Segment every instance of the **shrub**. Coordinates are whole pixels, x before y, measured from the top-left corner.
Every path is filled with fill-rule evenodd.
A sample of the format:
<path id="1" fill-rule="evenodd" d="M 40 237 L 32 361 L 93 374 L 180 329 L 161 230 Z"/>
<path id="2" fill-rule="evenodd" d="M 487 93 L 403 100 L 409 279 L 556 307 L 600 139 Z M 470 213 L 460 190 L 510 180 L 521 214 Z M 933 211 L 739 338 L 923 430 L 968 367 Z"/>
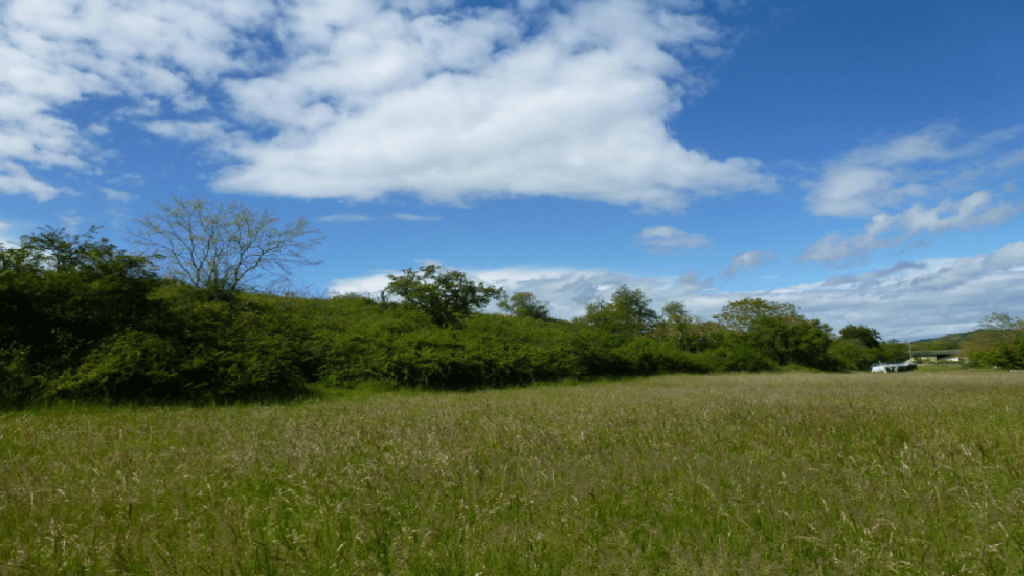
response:
<path id="1" fill-rule="evenodd" d="M 47 392 L 44 378 L 34 372 L 28 358 L 28 347 L 12 344 L 0 350 L 0 409 L 19 409 L 25 407 L 33 401 L 42 398 Z"/>

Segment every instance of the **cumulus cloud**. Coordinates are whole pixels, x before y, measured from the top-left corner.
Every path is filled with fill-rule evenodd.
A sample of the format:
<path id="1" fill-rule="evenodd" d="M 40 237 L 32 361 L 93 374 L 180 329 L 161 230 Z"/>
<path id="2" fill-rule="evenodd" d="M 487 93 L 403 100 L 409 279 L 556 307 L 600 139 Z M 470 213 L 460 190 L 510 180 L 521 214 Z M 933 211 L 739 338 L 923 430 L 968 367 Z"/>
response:
<path id="1" fill-rule="evenodd" d="M 998 201 L 990 191 L 977 189 L 976 183 L 983 178 L 997 176 L 1013 165 L 1013 153 L 1004 153 L 1000 146 L 1020 140 L 1024 127 L 1019 126 L 992 132 L 958 145 L 952 143 L 958 131 L 951 125 L 937 124 L 915 133 L 878 144 L 854 149 L 838 160 L 825 164 L 818 180 L 806 184 L 810 190 L 806 197 L 808 208 L 814 215 L 869 219 L 861 233 L 849 237 L 836 232 L 827 235 L 804 250 L 799 259 L 837 265 L 863 263 L 873 251 L 898 246 L 921 233 L 936 233 L 1002 224 L 1019 210 L 1018 206 Z"/>
<path id="2" fill-rule="evenodd" d="M 99 189 L 104 193 L 107 200 L 111 201 L 128 202 L 135 200 L 137 196 L 111 188 L 103 187 Z"/>
<path id="3" fill-rule="evenodd" d="M 59 191 L 28 176 L 26 166 L 88 168 L 82 154 L 91 148 L 88 138 L 105 134 L 109 127 L 95 123 L 82 129 L 61 117 L 61 107 L 81 100 L 119 96 L 135 100 L 134 114 L 159 113 L 161 100 L 166 100 L 177 112 L 192 112 L 208 106 L 198 90 L 216 81 L 221 74 L 248 66 L 243 55 L 249 31 L 274 11 L 270 0 L 217 0 L 191 4 L 168 0 L 141 0 L 125 3 L 106 0 L 54 0 L 48 1 L 12 0 L 0 6 L 0 61 L 5 65 L 0 84 L 0 192 L 29 193 L 42 201 L 54 197 Z"/>
<path id="4" fill-rule="evenodd" d="M 519 15 L 503 9 L 403 18 L 396 13 L 357 1 L 344 10 L 312 3 L 303 5 L 303 17 L 287 20 L 284 37 L 301 38 L 306 51 L 277 74 L 226 83 L 243 116 L 278 126 L 279 134 L 270 140 L 246 142 L 233 151 L 243 163 L 226 171 L 215 184 L 222 189 L 310 197 L 343 197 L 366 201 L 393 192 L 412 192 L 431 202 L 457 203 L 468 197 L 549 195 L 678 210 L 692 197 L 744 190 L 772 191 L 776 184 L 754 159 L 732 158 L 721 161 L 681 147 L 668 133 L 663 122 L 680 107 L 681 97 L 695 80 L 669 50 L 715 43 L 719 35 L 711 22 L 697 15 L 670 12 L 633 0 L 604 0 L 577 4 L 566 13 L 550 11 L 540 32 L 529 36 Z"/>
<path id="5" fill-rule="evenodd" d="M 855 286 L 864 289 L 876 286 L 906 271 L 927 269 L 926 265 L 921 263 L 900 261 L 892 267 L 873 271 L 857 275 L 848 275 L 834 276 L 830 277 L 822 283 L 822 287 Z"/>
<path id="6" fill-rule="evenodd" d="M 318 221 L 327 222 L 356 222 L 369 221 L 370 219 L 368 216 L 360 214 L 331 214 L 333 215 L 328 215 L 317 218 Z"/>
<path id="7" fill-rule="evenodd" d="M 916 203 L 899 215 L 879 214 L 873 217 L 860 234 L 848 237 L 835 233 L 829 234 L 804 250 L 799 259 L 803 261 L 814 261 L 838 265 L 856 264 L 865 262 L 869 254 L 876 250 L 897 246 L 920 232 L 939 233 L 954 229 L 962 229 L 1001 224 L 1014 215 L 1020 207 L 1005 203 L 995 202 L 992 193 L 980 190 L 958 201 L 944 200 L 932 209 Z"/>
<path id="8" fill-rule="evenodd" d="M 1006 246 L 986 255 L 958 259 L 940 268 L 932 274 L 915 278 L 909 283 L 912 289 L 929 293 L 957 288 L 965 285 L 973 279 L 998 274 L 1013 272 L 1019 278 L 1019 273 L 1024 265 L 1024 242 L 1017 242 Z M 989 297 L 998 298 L 1002 296 L 993 294 Z M 1019 303 L 1014 305 L 1019 308 Z"/>
<path id="9" fill-rule="evenodd" d="M 978 170 L 977 166 L 946 166 L 951 161 L 975 158 L 992 152 L 997 145 L 1018 140 L 1024 132 L 1024 128 L 1018 127 L 992 132 L 958 146 L 950 144 L 957 133 L 955 127 L 945 124 L 935 124 L 916 133 L 895 138 L 887 142 L 853 149 L 838 160 L 825 164 L 817 181 L 805 183 L 810 190 L 806 198 L 808 208 L 813 214 L 822 216 L 857 217 L 872 216 L 882 209 L 898 206 L 907 198 L 919 198 L 942 192 L 949 179 L 950 168 L 961 174 L 951 180 L 967 180 Z M 1005 167 L 1013 157 L 1010 153 L 990 162 L 991 167 Z"/>
<path id="10" fill-rule="evenodd" d="M 648 252 L 663 253 L 670 253 L 675 252 L 682 248 L 689 249 L 696 249 L 708 245 L 710 241 L 704 235 L 686 232 L 670 226 L 657 226 L 643 229 L 634 239 L 635 244 L 647 246 Z"/>
<path id="11" fill-rule="evenodd" d="M 672 299 L 682 301 L 692 313 L 709 319 L 729 302 L 754 297 L 796 304 L 806 316 L 822 319 L 837 330 L 849 324 L 866 325 L 879 330 L 884 338 L 917 339 L 973 330 L 984 316 L 998 310 L 1019 316 L 1024 298 L 1024 242 L 1016 242 L 986 254 L 971 257 L 924 260 L 919 262 L 901 262 L 893 266 L 856 275 L 835 276 L 823 281 L 771 290 L 734 292 L 715 290 L 713 279 L 702 279 L 691 272 L 679 277 L 647 277 L 621 274 L 600 270 L 577 270 L 562 268 L 510 268 L 468 271 L 472 278 L 505 288 L 506 292 L 527 291 L 550 303 L 554 316 L 568 319 L 584 313 L 586 304 L 599 297 L 607 298 L 622 284 L 643 290 L 657 309 Z M 337 293 L 354 292 L 372 294 L 387 286 L 387 271 L 372 275 L 335 280 L 331 288 Z"/>
<path id="12" fill-rule="evenodd" d="M 13 162 L 4 161 L 0 157 L 0 192 L 10 194 L 28 193 L 41 201 L 49 200 L 60 194 L 57 189 L 36 179 L 22 166 Z"/>
<path id="13" fill-rule="evenodd" d="M 748 270 L 753 267 L 763 266 L 776 260 L 775 254 L 770 250 L 760 251 L 762 250 L 752 250 L 740 254 L 734 257 L 730 267 L 723 273 L 723 277 L 728 279 L 733 277 L 741 270 Z"/>
<path id="14" fill-rule="evenodd" d="M 11 0 L 0 7 L 0 60 L 6 64 L 0 88 L 0 159 L 5 173 L 21 172 L 0 182 L 0 192 L 32 194 L 45 200 L 58 192 L 23 172 L 32 165 L 87 169 L 84 152 L 112 129 L 109 120 L 135 122 L 164 137 L 208 144 L 233 165 L 214 182 L 219 189 L 302 197 L 338 197 L 365 200 L 396 192 L 415 194 L 433 202 L 459 203 L 467 197 L 552 195 L 653 208 L 682 209 L 691 198 L 734 192 L 776 190 L 775 179 L 753 158 L 716 159 L 683 147 L 666 131 L 665 120 L 680 110 L 684 97 L 700 94 L 707 82 L 684 65 L 687 58 L 714 58 L 721 54 L 721 35 L 714 21 L 695 13 L 698 2 L 650 3 L 644 0 L 592 0 L 557 9 L 541 1 L 519 8 L 464 8 L 447 1 L 411 0 L 401 2 L 301 0 L 296 2 L 225 0 L 186 4 L 170 0 L 142 0 L 126 3 L 109 0 Z M 105 121 L 80 128 L 63 118 L 61 108 L 71 103 L 113 97 L 131 101 Z M 205 95 L 212 90 L 227 97 L 219 109 Z M 274 35 L 273 51 L 263 41 L 268 30 Z"/>

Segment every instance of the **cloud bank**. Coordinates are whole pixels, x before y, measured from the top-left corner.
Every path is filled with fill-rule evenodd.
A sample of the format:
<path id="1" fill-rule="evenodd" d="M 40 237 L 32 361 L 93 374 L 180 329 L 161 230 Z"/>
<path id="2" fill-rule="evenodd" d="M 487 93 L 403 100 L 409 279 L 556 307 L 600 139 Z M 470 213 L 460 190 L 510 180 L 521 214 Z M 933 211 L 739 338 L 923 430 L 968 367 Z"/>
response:
<path id="1" fill-rule="evenodd" d="M 938 234 L 948 231 L 1000 225 L 1016 213 L 1021 206 L 999 200 L 996 193 L 976 188 L 976 181 L 1004 172 L 1017 164 L 1014 152 L 1001 152 L 1001 146 L 1018 141 L 1024 133 L 1024 126 L 993 132 L 959 145 L 950 144 L 958 131 L 952 125 L 936 124 L 914 133 L 877 144 L 854 149 L 838 160 L 825 164 L 818 180 L 804 183 L 809 190 L 806 199 L 808 210 L 816 216 L 869 219 L 861 233 L 850 236 L 832 232 L 807 248 L 798 259 L 840 265 L 865 262 L 872 251 L 897 246 L 922 233 Z"/>
<path id="2" fill-rule="evenodd" d="M 685 64 L 722 54 L 720 32 L 712 19 L 693 12 L 693 3 L 662 4 L 640 0 L 592 0 L 560 10 L 538 5 L 532 9 L 464 7 L 453 3 L 428 0 L 400 2 L 301 0 L 294 2 L 223 0 L 191 4 L 168 0 L 139 0 L 128 4 L 106 0 L 12 0 L 0 6 L 0 61 L 6 64 L 0 87 L 0 191 L 48 200 L 61 192 L 32 173 L 57 167 L 90 171 L 98 138 L 118 129 L 118 122 L 133 122 L 162 137 L 204 144 L 228 165 L 212 185 L 221 190 L 307 198 L 328 197 L 367 201 L 393 193 L 414 194 L 430 202 L 457 204 L 473 198 L 546 195 L 678 211 L 694 198 L 735 192 L 776 190 L 775 180 L 756 159 L 716 159 L 679 145 L 664 124 L 690 98 L 701 95 L 705 82 Z M 101 122 L 78 126 L 61 111 L 67 104 L 118 98 L 134 102 Z"/>

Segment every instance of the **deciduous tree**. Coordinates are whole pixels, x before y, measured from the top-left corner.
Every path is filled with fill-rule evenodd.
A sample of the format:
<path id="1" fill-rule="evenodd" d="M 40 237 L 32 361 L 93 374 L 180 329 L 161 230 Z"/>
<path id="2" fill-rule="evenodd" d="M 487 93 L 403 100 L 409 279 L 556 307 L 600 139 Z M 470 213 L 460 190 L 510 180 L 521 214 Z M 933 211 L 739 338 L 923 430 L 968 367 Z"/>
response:
<path id="1" fill-rule="evenodd" d="M 756 320 L 765 317 L 784 319 L 788 318 L 792 319 L 799 316 L 797 307 L 793 304 L 770 301 L 759 298 L 746 298 L 742 300 L 730 302 L 714 317 L 723 327 L 738 333 L 749 333 Z"/>
<path id="2" fill-rule="evenodd" d="M 171 204 L 158 203 L 158 210 L 138 220 L 139 228 L 132 233 L 133 241 L 157 257 L 168 276 L 178 279 L 215 297 L 228 296 L 242 289 L 267 288 L 288 278 L 295 266 L 320 264 L 306 258 L 306 254 L 323 240 L 318 231 L 310 229 L 306 220 L 302 218 L 281 228 L 277 227 L 278 218 L 268 211 L 259 213 L 246 206 L 234 203 L 229 205 L 215 204 L 203 198 L 185 199 L 174 197 Z"/>
<path id="3" fill-rule="evenodd" d="M 516 292 L 507 299 L 498 302 L 498 307 L 510 315 L 520 317 L 527 317 L 544 320 L 549 319 L 549 303 L 538 299 L 532 292 Z"/>
<path id="4" fill-rule="evenodd" d="M 470 280 L 465 273 L 457 270 L 445 270 L 435 265 L 421 266 L 418 271 L 407 269 L 400 275 L 388 275 L 390 281 L 387 287 L 387 292 L 401 297 L 408 303 L 429 314 L 437 326 L 450 327 L 458 325 L 461 319 L 487 306 L 491 300 L 500 298 L 504 293 L 503 289 Z"/>
<path id="5" fill-rule="evenodd" d="M 599 298 L 586 306 L 586 314 L 578 320 L 587 325 L 601 328 L 611 332 L 626 334 L 642 335 L 651 333 L 656 327 L 659 320 L 659 315 L 650 305 L 652 300 L 639 289 L 631 290 L 626 285 L 622 285 L 612 294 L 610 302 Z"/>
<path id="6" fill-rule="evenodd" d="M 859 325 L 849 325 L 839 331 L 840 338 L 846 340 L 858 341 L 868 348 L 878 348 L 882 342 L 880 334 L 875 330 L 865 326 Z"/>

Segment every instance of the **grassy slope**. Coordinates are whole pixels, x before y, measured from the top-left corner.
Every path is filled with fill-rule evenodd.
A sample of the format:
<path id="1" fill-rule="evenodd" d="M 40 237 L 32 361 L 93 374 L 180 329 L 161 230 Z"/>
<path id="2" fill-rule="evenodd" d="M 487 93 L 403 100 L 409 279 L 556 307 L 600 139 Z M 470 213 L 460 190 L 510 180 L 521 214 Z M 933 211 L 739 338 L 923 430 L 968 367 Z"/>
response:
<path id="1" fill-rule="evenodd" d="M 948 334 L 942 337 L 926 340 L 915 341 L 910 343 L 912 350 L 939 350 L 958 349 L 976 339 L 1001 334 L 1013 334 L 1009 331 L 987 330 L 980 329 L 965 333 Z"/>
<path id="2" fill-rule="evenodd" d="M 656 378 L 631 382 L 453 394 L 403 393 L 265 407 L 102 409 L 79 412 L 0 414 L 0 574 L 110 573 L 159 574 L 732 574 L 1020 573 L 1024 564 L 1024 384 L 1018 374 L 960 371 L 893 375 L 777 375 Z"/>

